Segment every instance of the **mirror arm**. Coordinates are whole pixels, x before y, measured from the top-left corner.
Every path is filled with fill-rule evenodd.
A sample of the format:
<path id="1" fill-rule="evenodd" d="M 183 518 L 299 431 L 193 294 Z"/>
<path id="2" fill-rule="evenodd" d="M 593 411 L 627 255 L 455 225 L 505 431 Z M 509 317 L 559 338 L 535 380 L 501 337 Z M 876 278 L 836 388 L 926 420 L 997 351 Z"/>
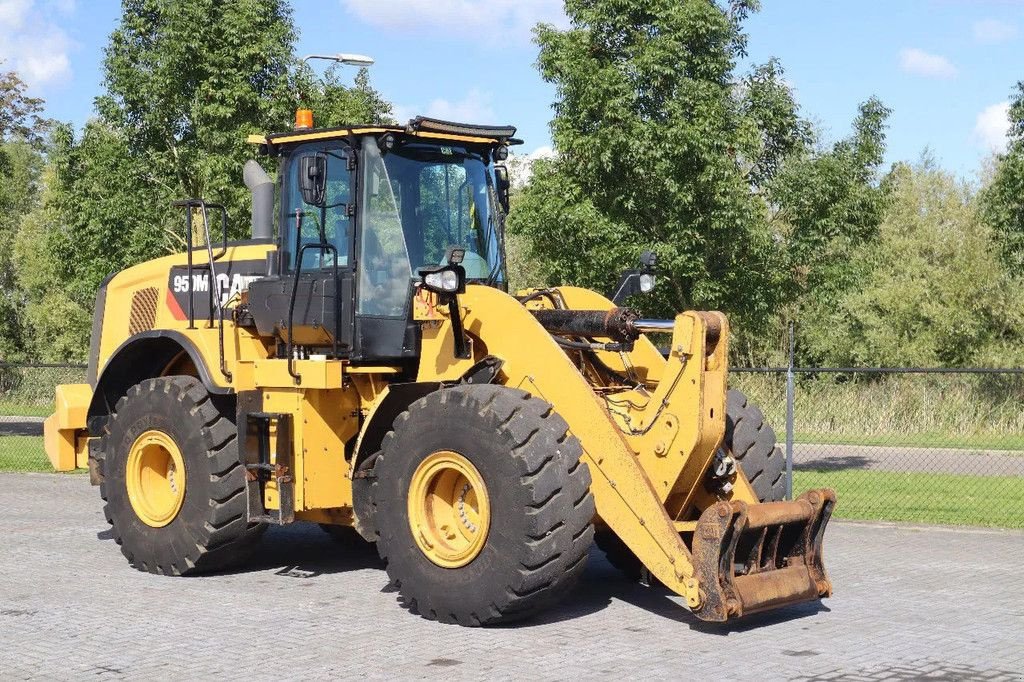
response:
<path id="1" fill-rule="evenodd" d="M 455 349 L 455 357 L 461 359 L 466 359 L 471 358 L 459 309 L 458 296 L 454 294 L 450 297 L 448 304 L 454 337 Z"/>
<path id="2" fill-rule="evenodd" d="M 610 297 L 612 302 L 618 305 L 622 305 L 628 297 L 637 293 L 641 272 L 637 270 L 630 270 L 624 272 L 621 277 L 614 294 Z"/>

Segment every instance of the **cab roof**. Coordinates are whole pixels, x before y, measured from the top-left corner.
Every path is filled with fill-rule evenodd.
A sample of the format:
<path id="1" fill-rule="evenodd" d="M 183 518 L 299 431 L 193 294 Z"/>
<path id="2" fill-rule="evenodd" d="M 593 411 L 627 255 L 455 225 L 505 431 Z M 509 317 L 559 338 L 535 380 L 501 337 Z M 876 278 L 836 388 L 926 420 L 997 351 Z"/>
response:
<path id="1" fill-rule="evenodd" d="M 513 126 L 488 126 L 458 123 L 429 118 L 420 116 L 412 120 L 405 126 L 374 125 L 295 130 L 287 132 L 264 135 L 250 135 L 247 142 L 272 148 L 279 145 L 286 145 L 310 141 L 347 138 L 353 136 L 385 134 L 389 132 L 423 138 L 492 145 L 511 145 L 522 144 L 522 140 L 514 138 L 517 129 Z"/>

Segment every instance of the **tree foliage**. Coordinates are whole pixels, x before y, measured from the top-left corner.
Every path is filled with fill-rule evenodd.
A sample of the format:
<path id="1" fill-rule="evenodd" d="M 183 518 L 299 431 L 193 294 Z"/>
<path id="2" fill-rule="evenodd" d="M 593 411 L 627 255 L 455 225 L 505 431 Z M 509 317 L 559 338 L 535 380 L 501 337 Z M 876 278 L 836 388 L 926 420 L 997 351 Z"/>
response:
<path id="1" fill-rule="evenodd" d="M 995 231 L 1001 245 L 1001 254 L 1005 262 L 1015 273 L 1024 274 L 1024 80 L 1016 84 L 1011 97 L 1009 113 L 1010 124 L 1006 152 L 998 158 L 994 178 L 982 193 L 981 202 L 984 219 Z"/>
<path id="2" fill-rule="evenodd" d="M 806 147 L 788 157 L 785 164 L 767 186 L 767 199 L 773 210 L 771 220 L 781 251 L 780 259 L 787 274 L 780 283 L 778 318 L 774 338 L 767 337 L 768 347 L 748 349 L 763 358 L 767 353 L 776 362 L 784 359 L 788 340 L 784 329 L 789 321 L 796 320 L 813 326 L 812 311 L 828 310 L 849 291 L 857 289 L 866 271 L 866 264 L 854 255 L 860 247 L 875 243 L 886 208 L 888 188 L 880 177 L 885 148 L 885 129 L 889 111 L 878 99 L 872 98 L 861 104 L 850 135 L 827 148 Z M 812 358 L 804 357 L 801 362 L 812 362 Z"/>
<path id="3" fill-rule="evenodd" d="M 877 210 L 853 215 L 872 202 L 871 184 L 880 161 L 886 109 L 873 99 L 862 108 L 855 136 L 823 154 L 814 153 L 812 127 L 802 119 L 777 59 L 738 76 L 735 64 L 746 55 L 742 21 L 757 3 L 736 1 L 724 7 L 710 0 L 583 0 L 566 2 L 572 28 L 561 32 L 547 25 L 537 29 L 540 74 L 557 88 L 552 134 L 558 157 L 534 165 L 532 180 L 517 200 L 510 227 L 528 243 L 526 257 L 543 262 L 553 282 L 571 282 L 607 291 L 623 268 L 633 266 L 641 251 L 650 248 L 657 252 L 662 282 L 652 295 L 633 301 L 648 314 L 667 315 L 686 308 L 718 308 L 727 311 L 748 341 L 769 327 L 778 312 L 800 289 L 792 284 L 819 244 L 878 224 Z M 814 182 L 808 196 L 796 196 L 805 182 Z"/>
<path id="4" fill-rule="evenodd" d="M 43 163 L 42 146 L 51 123 L 43 117 L 43 103 L 41 99 L 27 96 L 25 83 L 13 72 L 0 73 L 0 358 L 16 358 L 22 355 L 26 341 L 24 337 L 24 296 L 17 284 L 12 256 L 12 248 L 21 219 L 36 205 Z"/>
<path id="5" fill-rule="evenodd" d="M 0 141 L 21 140 L 36 144 L 41 142 L 49 123 L 42 115 L 43 107 L 43 99 L 27 95 L 27 86 L 14 71 L 0 72 Z"/>
<path id="6" fill-rule="evenodd" d="M 530 256 L 550 261 L 555 278 L 607 291 L 623 267 L 632 266 L 643 249 L 654 248 L 665 275 L 663 285 L 645 307 L 662 314 L 686 307 L 724 307 L 752 315 L 763 314 L 771 308 L 773 268 L 771 238 L 765 227 L 763 206 L 750 191 L 747 173 L 760 174 L 771 167 L 774 150 L 789 143 L 775 128 L 758 126 L 754 118 L 775 116 L 764 100 L 777 104 L 783 88 L 772 82 L 778 71 L 764 73 L 758 88 L 739 88 L 732 77 L 735 60 L 743 56 L 745 40 L 738 23 L 750 4 L 735 3 L 734 12 L 724 11 L 710 1 L 567 2 L 572 28 L 564 32 L 545 25 L 537 30 L 541 75 L 557 89 L 552 135 L 559 157 L 539 163 L 513 214 L 512 229 L 525 235 L 531 244 Z"/>
<path id="7" fill-rule="evenodd" d="M 971 189 L 926 160 L 915 166 L 898 164 L 885 181 L 889 191 L 889 202 L 875 240 L 859 242 L 848 251 L 848 258 L 861 266 L 857 286 L 845 288 L 829 299 L 819 298 L 806 305 L 799 337 L 810 362 L 842 366 L 966 366 L 996 362 L 1007 363 L 1024 359 L 1020 349 L 1024 335 L 1024 297 L 1020 293 L 1020 283 L 1004 268 L 998 257 L 998 245 L 991 228 L 980 219 Z"/>

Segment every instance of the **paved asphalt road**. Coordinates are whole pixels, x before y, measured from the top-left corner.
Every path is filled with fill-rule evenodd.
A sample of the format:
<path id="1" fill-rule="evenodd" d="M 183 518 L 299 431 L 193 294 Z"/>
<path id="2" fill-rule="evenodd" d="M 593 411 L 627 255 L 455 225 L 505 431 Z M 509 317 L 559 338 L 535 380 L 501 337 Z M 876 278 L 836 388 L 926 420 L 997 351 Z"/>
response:
<path id="1" fill-rule="evenodd" d="M 442 678 L 447 680 L 512 679 L 818 679 L 1024 679 L 1024 573 L 1020 571 L 1024 533 L 832 523 L 826 554 L 837 595 L 823 603 L 793 607 L 726 627 L 703 624 L 664 591 L 626 582 L 595 551 L 579 590 L 541 618 L 515 627 L 468 629 L 428 622 L 400 608 L 372 549 L 344 554 L 317 527 L 301 525 L 269 532 L 252 562 L 239 572 L 198 578 L 167 578 L 136 572 L 125 563 L 102 518 L 98 496 L 84 476 L 0 474 L 0 500 L 7 536 L 0 558 L 0 679 L 401 679 Z"/>
<path id="2" fill-rule="evenodd" d="M 873 446 L 833 444 L 794 444 L 794 465 L 795 469 L 836 470 L 873 470 L 899 472 L 958 474 L 981 476 L 1024 476 L 1024 453 L 1017 451 L 1007 451 L 941 447 Z"/>

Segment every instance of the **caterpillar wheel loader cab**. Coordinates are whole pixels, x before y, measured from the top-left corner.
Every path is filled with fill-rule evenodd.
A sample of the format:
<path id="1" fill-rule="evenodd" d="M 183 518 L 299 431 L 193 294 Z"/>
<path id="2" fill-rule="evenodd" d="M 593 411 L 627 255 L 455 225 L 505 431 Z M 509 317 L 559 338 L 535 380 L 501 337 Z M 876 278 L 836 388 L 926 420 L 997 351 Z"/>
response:
<path id="1" fill-rule="evenodd" d="M 648 320 L 592 291 L 569 287 L 507 292 L 502 228 L 509 187 L 503 161 L 516 129 L 469 126 L 418 117 L 406 126 L 299 130 L 250 140 L 280 166 L 276 184 L 252 161 L 243 175 L 253 194 L 253 239 L 228 243 L 226 211 L 199 198 L 182 201 L 188 250 L 115 273 L 98 291 L 87 384 L 57 387 L 55 412 L 45 424 L 46 449 L 57 470 L 88 467 L 123 555 L 138 569 L 176 575 L 216 570 L 241 563 L 267 525 L 314 521 L 348 542 L 357 534 L 376 545 L 406 606 L 426 617 L 473 626 L 526 618 L 566 594 L 581 573 L 594 537 L 615 564 L 632 573 L 646 572 L 682 597 L 700 619 L 718 621 L 826 596 L 832 591 L 822 563 L 822 537 L 836 498 L 830 490 L 810 490 L 791 502 L 783 500 L 782 458 L 758 408 L 727 386 L 728 322 L 718 312 L 684 311 L 671 320 Z M 671 337 L 667 358 L 647 338 L 655 331 Z"/>

